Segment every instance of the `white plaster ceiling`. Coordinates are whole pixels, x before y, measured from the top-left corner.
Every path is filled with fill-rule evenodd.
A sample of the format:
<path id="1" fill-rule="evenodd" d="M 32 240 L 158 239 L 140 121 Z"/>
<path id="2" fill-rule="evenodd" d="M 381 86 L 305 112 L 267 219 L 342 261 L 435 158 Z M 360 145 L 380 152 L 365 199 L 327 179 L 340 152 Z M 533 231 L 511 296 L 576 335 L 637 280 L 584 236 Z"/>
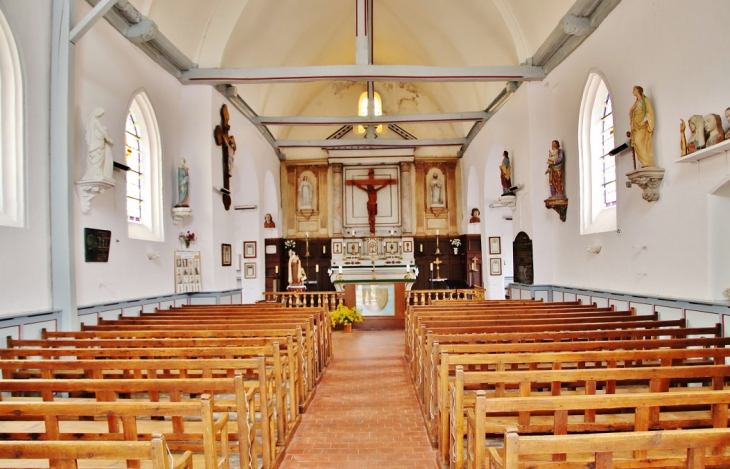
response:
<path id="1" fill-rule="evenodd" d="M 355 64 L 355 0 L 129 0 L 140 12 L 156 22 L 160 30 L 183 52 L 201 67 L 217 68 L 268 67 Z M 573 4 L 575 0 L 374 0 L 374 64 L 379 65 L 486 66 L 517 65 L 532 56 Z M 366 86 L 362 83 L 316 82 L 310 83 L 238 86 L 239 95 L 261 116 L 355 115 L 358 92 Z M 385 114 L 475 111 L 484 110 L 505 85 L 501 83 L 421 83 L 399 85 L 382 83 L 375 85 L 383 98 Z M 421 138 L 464 137 L 472 124 L 466 124 L 411 125 L 406 130 Z M 332 133 L 332 129 L 321 127 L 270 127 L 277 139 L 322 139 Z M 301 155 L 319 156 L 320 150 L 300 150 Z"/>

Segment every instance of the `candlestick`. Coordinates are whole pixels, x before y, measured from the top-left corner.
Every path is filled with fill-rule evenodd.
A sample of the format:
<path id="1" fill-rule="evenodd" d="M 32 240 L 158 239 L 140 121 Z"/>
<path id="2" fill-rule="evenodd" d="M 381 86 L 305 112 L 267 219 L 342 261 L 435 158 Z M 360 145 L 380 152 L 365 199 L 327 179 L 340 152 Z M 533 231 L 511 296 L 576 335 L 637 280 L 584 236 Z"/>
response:
<path id="1" fill-rule="evenodd" d="M 317 263 L 315 266 L 315 270 L 318 274 L 319 272 L 319 266 Z"/>
<path id="2" fill-rule="evenodd" d="M 439 231 L 437 228 L 436 233 L 437 237 L 439 235 Z"/>
<path id="3" fill-rule="evenodd" d="M 432 262 L 431 264 L 430 262 L 430 271 L 433 271 L 433 267 L 434 267 Z"/>
<path id="4" fill-rule="evenodd" d="M 343 267 L 340 265 L 338 268 L 338 273 L 341 274 L 343 273 Z"/>
<path id="5" fill-rule="evenodd" d="M 275 266 L 275 273 L 278 274 L 279 272 L 279 266 L 277 266 L 279 265 Z"/>
<path id="6" fill-rule="evenodd" d="M 306 234 L 306 238 L 309 238 L 309 233 L 307 230 Z"/>

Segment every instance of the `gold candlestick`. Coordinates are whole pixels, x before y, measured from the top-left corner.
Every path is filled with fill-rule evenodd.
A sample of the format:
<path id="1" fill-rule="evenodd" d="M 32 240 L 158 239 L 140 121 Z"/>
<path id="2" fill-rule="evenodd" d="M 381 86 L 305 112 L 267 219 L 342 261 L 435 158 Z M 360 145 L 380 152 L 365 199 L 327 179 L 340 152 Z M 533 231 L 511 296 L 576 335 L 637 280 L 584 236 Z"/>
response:
<path id="1" fill-rule="evenodd" d="M 441 280 L 440 273 L 440 264 L 443 262 L 439 259 L 437 258 L 433 263 L 436 267 L 436 280 Z"/>
<path id="2" fill-rule="evenodd" d="M 439 235 L 437 230 L 436 241 L 436 250 L 435 255 L 439 255 L 441 254 L 439 246 Z"/>

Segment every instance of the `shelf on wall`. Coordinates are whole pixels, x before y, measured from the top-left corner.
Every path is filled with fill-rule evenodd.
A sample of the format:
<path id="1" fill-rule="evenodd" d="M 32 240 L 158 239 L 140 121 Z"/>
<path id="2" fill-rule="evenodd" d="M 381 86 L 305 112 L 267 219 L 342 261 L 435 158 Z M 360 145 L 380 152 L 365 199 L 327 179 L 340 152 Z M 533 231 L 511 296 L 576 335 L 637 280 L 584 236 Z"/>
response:
<path id="1" fill-rule="evenodd" d="M 675 163 L 686 163 L 690 162 L 695 163 L 703 159 L 708 158 L 715 155 L 724 153 L 730 149 L 730 140 L 725 140 L 720 143 L 685 156 L 675 161 Z"/>

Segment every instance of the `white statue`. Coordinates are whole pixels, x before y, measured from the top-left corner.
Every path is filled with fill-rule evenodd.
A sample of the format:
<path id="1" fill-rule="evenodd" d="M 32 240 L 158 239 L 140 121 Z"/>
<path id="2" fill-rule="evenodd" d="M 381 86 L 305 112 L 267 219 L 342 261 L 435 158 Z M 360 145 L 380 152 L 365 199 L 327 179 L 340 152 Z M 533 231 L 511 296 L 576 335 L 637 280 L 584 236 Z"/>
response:
<path id="1" fill-rule="evenodd" d="M 300 210 L 308 210 L 312 209 L 313 188 L 311 183 L 308 180 L 307 176 L 304 176 L 302 181 L 300 184 L 298 192 L 299 192 L 299 206 Z"/>
<path id="2" fill-rule="evenodd" d="M 105 110 L 99 107 L 93 110 L 89 119 L 86 130 L 87 154 L 87 163 L 85 173 L 81 181 L 100 180 L 105 180 L 113 183 L 113 160 L 111 149 L 113 142 L 109 136 L 106 128 L 100 123 L 99 118 L 104 115 Z"/>
<path id="3" fill-rule="evenodd" d="M 704 122 L 703 116 L 699 115 L 694 115 L 689 118 L 689 128 L 691 132 L 690 140 L 688 143 L 688 153 L 692 153 L 695 151 L 705 148 L 706 144 L 706 140 Z"/>
<path id="4" fill-rule="evenodd" d="M 442 194 L 442 189 L 443 185 L 439 179 L 437 173 L 434 173 L 432 179 L 429 184 L 431 192 L 431 206 L 437 206 L 444 205 Z"/>

